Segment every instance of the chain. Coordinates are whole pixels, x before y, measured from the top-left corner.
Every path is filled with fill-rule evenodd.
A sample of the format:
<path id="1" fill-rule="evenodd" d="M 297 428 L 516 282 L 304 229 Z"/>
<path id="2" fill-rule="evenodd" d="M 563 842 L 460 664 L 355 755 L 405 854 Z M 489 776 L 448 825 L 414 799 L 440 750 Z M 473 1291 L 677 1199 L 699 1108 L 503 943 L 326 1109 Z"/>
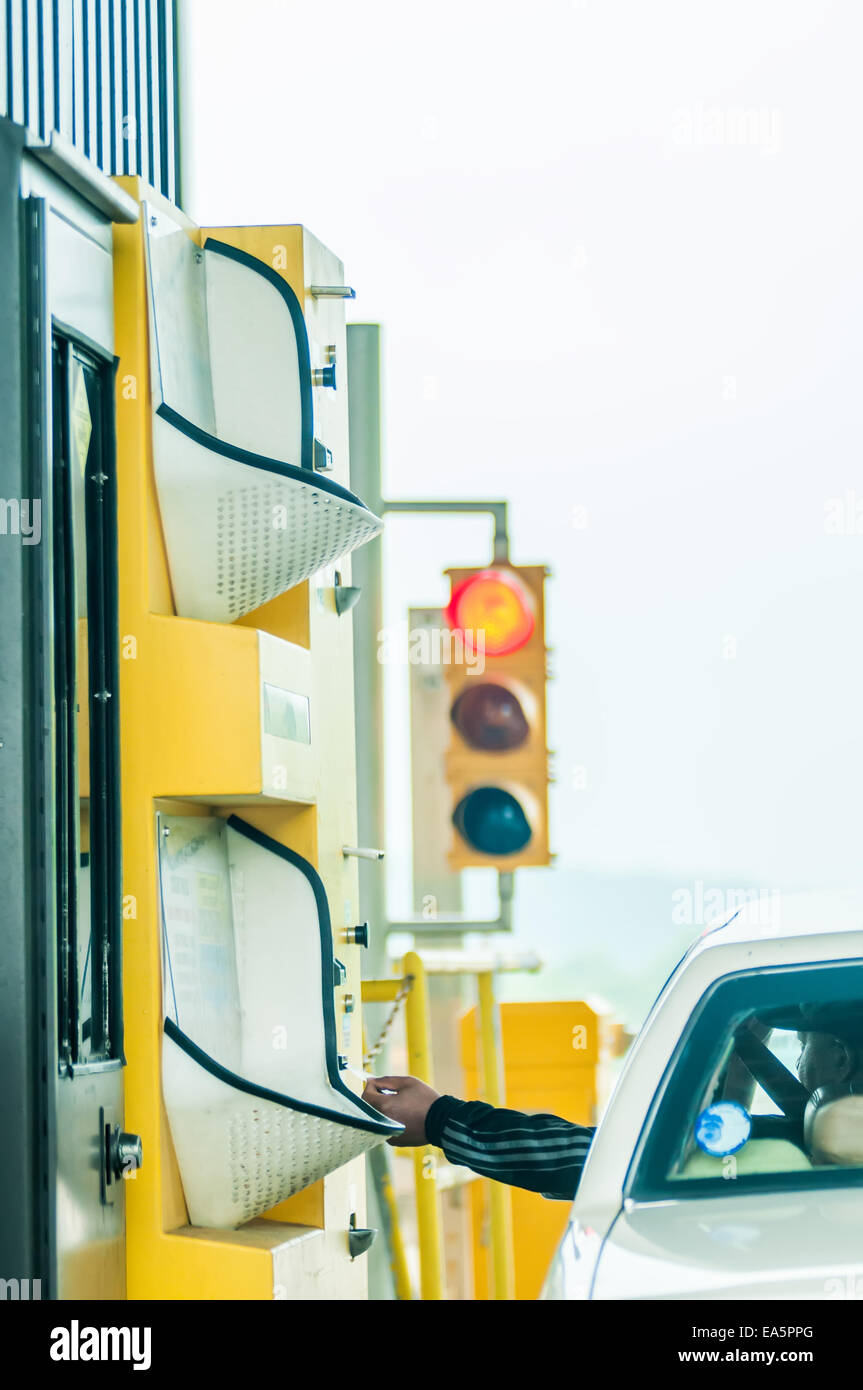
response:
<path id="1" fill-rule="evenodd" d="M 364 1069 L 368 1069 L 374 1060 L 381 1052 L 402 1005 L 410 991 L 414 982 L 414 975 L 406 975 L 403 979 L 399 989 L 395 997 L 392 1008 L 385 1021 L 377 1040 L 365 1054 L 363 1061 Z"/>

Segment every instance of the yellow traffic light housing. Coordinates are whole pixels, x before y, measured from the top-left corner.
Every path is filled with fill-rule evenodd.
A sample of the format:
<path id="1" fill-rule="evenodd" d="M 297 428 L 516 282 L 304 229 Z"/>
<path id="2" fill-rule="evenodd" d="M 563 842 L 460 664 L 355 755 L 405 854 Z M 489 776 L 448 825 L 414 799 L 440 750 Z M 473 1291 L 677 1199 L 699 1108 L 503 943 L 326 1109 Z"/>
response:
<path id="1" fill-rule="evenodd" d="M 449 698 L 450 741 L 445 764 L 453 835 L 449 863 L 454 870 L 487 865 L 506 871 L 523 866 L 549 864 L 548 807 L 548 755 L 546 737 L 546 652 L 544 630 L 544 566 L 516 566 L 496 561 L 492 566 L 448 570 L 452 595 L 444 614 L 450 630 L 450 660 L 446 667 Z"/>

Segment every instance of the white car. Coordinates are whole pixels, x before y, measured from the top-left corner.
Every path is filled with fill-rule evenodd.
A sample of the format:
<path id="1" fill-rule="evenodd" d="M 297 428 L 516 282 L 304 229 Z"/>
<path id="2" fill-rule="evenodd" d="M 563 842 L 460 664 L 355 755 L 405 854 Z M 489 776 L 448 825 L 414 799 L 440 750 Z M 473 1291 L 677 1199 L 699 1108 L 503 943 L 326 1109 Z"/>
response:
<path id="1" fill-rule="evenodd" d="M 709 929 L 694 943 L 666 983 L 633 1045 L 596 1135 L 563 1236 L 541 1295 L 545 1299 L 863 1299 L 863 903 L 858 896 L 776 895 L 747 905 L 721 926 Z"/>

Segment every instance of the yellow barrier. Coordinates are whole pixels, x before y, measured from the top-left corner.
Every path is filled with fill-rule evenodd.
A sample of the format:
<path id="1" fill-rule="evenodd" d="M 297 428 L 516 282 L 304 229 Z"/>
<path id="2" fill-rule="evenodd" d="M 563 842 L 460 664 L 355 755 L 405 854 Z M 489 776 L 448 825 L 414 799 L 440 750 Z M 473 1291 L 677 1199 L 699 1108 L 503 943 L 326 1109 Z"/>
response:
<path id="1" fill-rule="evenodd" d="M 390 1256 L 390 1264 L 394 1282 L 396 1299 L 400 1301 L 412 1301 L 412 1291 L 404 1244 L 401 1233 L 397 1204 L 385 1151 L 385 1145 L 371 1151 L 369 1155 L 369 1164 L 376 1186 L 378 1199 L 381 1207 L 381 1220 L 385 1228 Z"/>
<path id="2" fill-rule="evenodd" d="M 393 1002 L 396 998 L 403 982 L 398 979 L 376 979 L 374 980 L 363 980 L 362 985 L 362 1003 L 370 1003 Z"/>
<path id="3" fill-rule="evenodd" d="M 503 1063 L 507 1105 L 520 1112 L 557 1114 L 582 1125 L 596 1124 L 600 1065 L 605 1046 L 605 1022 L 584 1001 L 501 1002 L 498 1007 L 503 1045 L 499 1053 Z M 510 1191 L 514 1249 L 515 1299 L 533 1301 L 538 1297 L 552 1257 L 565 1229 L 570 1209 L 567 1202 L 547 1200 L 537 1193 L 513 1187 Z M 496 1297 L 490 1234 L 492 1183 L 482 1182 L 468 1188 L 473 1240 L 473 1295 L 479 1301 Z M 485 1074 L 481 1050 L 483 1031 L 479 1007 L 468 1010 L 461 1020 L 461 1051 L 466 1098 L 486 1098 Z"/>
<path id="4" fill-rule="evenodd" d="M 423 1301 L 441 1300 L 443 1296 L 443 1251 L 440 1204 L 436 1180 L 436 1157 L 432 1146 L 428 1145 L 413 1150 L 420 1257 L 420 1296 Z M 428 994 L 425 969 L 419 954 L 410 951 L 404 957 L 402 974 L 413 976 L 413 985 L 405 1004 L 409 1073 L 432 1086 L 433 1082 Z"/>
<path id="5" fill-rule="evenodd" d="M 396 1149 L 397 1155 L 410 1155 L 413 1161 L 420 1264 L 420 1296 L 423 1301 L 439 1301 L 443 1299 L 443 1251 L 439 1195 L 437 1190 L 435 1150 L 429 1145 L 410 1149 Z M 402 979 L 362 981 L 362 999 L 364 1004 L 394 1002 L 408 977 L 412 977 L 412 985 L 405 999 L 405 1016 L 409 1072 L 421 1080 L 433 1085 L 429 1010 L 425 970 L 419 955 L 411 951 L 403 958 Z M 386 1203 L 392 1237 L 391 1254 L 398 1298 L 410 1297 L 409 1287 L 405 1293 L 407 1274 L 403 1259 L 403 1247 L 395 1200 L 388 1180 L 380 1185 L 380 1199 Z"/>
<path id="6" fill-rule="evenodd" d="M 431 1036 L 427 982 L 427 973 L 476 975 L 478 989 L 477 1032 L 479 1075 L 483 1097 L 490 1105 L 504 1105 L 502 1017 L 493 986 L 497 969 L 536 969 L 532 959 L 497 962 L 493 965 L 452 956 L 426 965 L 418 953 L 408 952 L 402 962 L 401 978 L 369 980 L 362 982 L 362 1003 L 394 1003 L 409 976 L 414 980 L 405 1002 L 408 1072 L 433 1085 Z M 395 1148 L 396 1155 L 413 1158 L 420 1261 L 421 1299 L 439 1300 L 444 1298 L 443 1253 L 440 1199 L 441 1188 L 473 1181 L 475 1176 L 444 1168 L 444 1184 L 438 1182 L 437 1152 L 431 1145 L 420 1148 Z M 508 1186 L 489 1180 L 490 1207 L 491 1293 L 494 1300 L 511 1300 L 516 1298 L 512 1194 Z M 393 1238 L 391 1249 L 398 1298 L 411 1296 L 400 1292 L 400 1275 L 396 1267 L 402 1247 L 395 1200 L 390 1185 L 386 1184 L 380 1198 L 386 1202 Z M 406 1286 L 407 1276 L 402 1269 L 401 1286 Z"/>
<path id="7" fill-rule="evenodd" d="M 512 1300 L 515 1296 L 513 1228 L 511 1194 L 509 1188 L 498 1182 L 490 1181 L 490 1229 L 492 1264 L 493 1296 L 495 1300 Z M 494 991 L 494 977 L 491 970 L 478 972 L 478 987 L 483 1084 L 485 1101 L 497 1107 L 503 1104 L 502 1063 L 503 1052 L 499 1012 Z"/>

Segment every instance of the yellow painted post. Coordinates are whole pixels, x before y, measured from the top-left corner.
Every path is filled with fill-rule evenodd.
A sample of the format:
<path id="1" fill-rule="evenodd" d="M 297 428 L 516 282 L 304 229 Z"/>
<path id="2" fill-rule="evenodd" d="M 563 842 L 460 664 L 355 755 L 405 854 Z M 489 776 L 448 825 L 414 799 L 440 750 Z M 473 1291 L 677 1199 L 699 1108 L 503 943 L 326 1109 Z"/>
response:
<path id="1" fill-rule="evenodd" d="M 380 1149 L 373 1149 L 368 1157 L 381 1210 L 381 1221 L 385 1228 L 390 1256 L 390 1265 L 393 1276 L 396 1300 L 411 1301 L 413 1297 L 407 1260 L 401 1229 L 397 1203 L 386 1158 Z"/>
<path id="2" fill-rule="evenodd" d="M 512 1207 L 510 1191 L 505 1185 L 490 1180 L 490 1224 L 492 1267 L 492 1287 L 494 1300 L 511 1300 L 515 1297 Z M 495 997 L 493 971 L 485 970 L 478 973 L 481 1055 L 482 1070 L 485 1099 L 489 1104 L 500 1106 L 503 1102 L 502 1067 L 502 1037 L 499 1011 Z"/>
<path id="3" fill-rule="evenodd" d="M 436 1159 L 431 1145 L 413 1149 L 420 1258 L 420 1296 L 423 1301 L 441 1300 L 443 1296 L 443 1253 L 440 1204 L 435 1171 Z M 433 1084 L 428 996 L 425 969 L 420 956 L 415 952 L 408 952 L 404 958 L 402 976 L 413 975 L 413 985 L 405 1004 L 409 1073 L 429 1084 Z"/>
<path id="4" fill-rule="evenodd" d="M 370 1150 L 368 1157 L 369 1166 L 381 1211 L 381 1220 L 390 1256 L 390 1265 L 393 1276 L 395 1294 L 397 1301 L 412 1301 L 413 1295 L 397 1201 L 390 1174 L 388 1161 L 381 1148 Z M 394 1001 L 403 982 L 396 980 L 372 980 L 362 982 L 361 995 L 363 1003 L 374 1002 Z M 366 1030 L 363 1026 L 363 1057 L 367 1056 L 368 1048 Z"/>

